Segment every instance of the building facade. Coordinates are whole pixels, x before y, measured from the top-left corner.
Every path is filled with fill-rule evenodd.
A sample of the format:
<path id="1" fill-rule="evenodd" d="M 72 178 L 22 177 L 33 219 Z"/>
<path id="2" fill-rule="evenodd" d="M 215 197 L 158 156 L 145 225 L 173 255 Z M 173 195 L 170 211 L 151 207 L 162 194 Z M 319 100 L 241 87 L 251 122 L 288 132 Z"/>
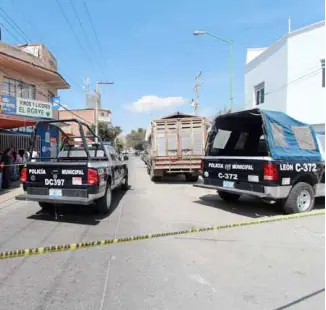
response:
<path id="1" fill-rule="evenodd" d="M 300 121 L 311 124 L 320 124 L 325 123 L 324 115 L 325 109 L 325 20 L 289 33 L 267 48 L 251 49 L 247 49 L 247 62 L 245 68 L 245 108 L 250 109 L 256 107 L 279 111 L 286 113 L 290 116 Z"/>
<path id="2" fill-rule="evenodd" d="M 90 126 L 90 127 L 96 123 L 96 110 L 92 108 L 88 108 L 84 109 L 64 110 L 58 110 L 59 115 L 59 119 L 62 120 L 76 118 Z M 111 111 L 107 109 L 104 109 L 100 108 L 102 109 L 98 109 L 98 121 L 106 123 L 109 126 L 111 126 Z M 77 123 L 70 123 L 69 126 L 64 127 L 63 129 L 65 132 L 74 136 L 79 136 L 80 134 L 79 130 L 78 125 Z"/>
<path id="3" fill-rule="evenodd" d="M 8 143 L 13 144 L 16 149 L 25 149 L 28 138 L 26 135 L 30 135 L 36 122 L 54 118 L 52 102 L 53 98 L 57 96 L 59 89 L 67 89 L 71 87 L 57 71 L 57 64 L 56 60 L 49 50 L 42 44 L 31 44 L 12 46 L 0 41 L 0 147 L 0 151 L 8 147 Z M 47 128 L 41 128 L 39 133 L 39 151 L 44 157 L 50 156 L 58 139 L 58 133 Z"/>

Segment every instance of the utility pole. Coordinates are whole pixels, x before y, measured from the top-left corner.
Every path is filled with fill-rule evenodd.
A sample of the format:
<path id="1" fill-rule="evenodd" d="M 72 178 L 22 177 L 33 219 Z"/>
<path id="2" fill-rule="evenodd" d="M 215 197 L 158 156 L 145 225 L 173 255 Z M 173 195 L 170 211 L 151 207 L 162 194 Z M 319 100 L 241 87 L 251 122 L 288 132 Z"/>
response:
<path id="1" fill-rule="evenodd" d="M 202 73 L 203 72 L 200 72 L 196 75 L 195 80 L 196 81 L 195 84 L 194 89 L 196 93 L 195 101 L 191 104 L 194 106 L 195 116 L 199 115 L 198 114 L 199 98 L 200 79 L 200 77 Z"/>
<path id="2" fill-rule="evenodd" d="M 98 136 L 98 111 L 100 103 L 100 98 L 101 100 L 99 89 L 99 85 L 111 85 L 115 83 L 111 82 L 98 81 L 97 83 L 96 81 L 96 86 L 95 90 L 96 96 L 95 116 L 95 132 L 96 136 Z M 97 142 L 97 137 L 96 139 Z"/>

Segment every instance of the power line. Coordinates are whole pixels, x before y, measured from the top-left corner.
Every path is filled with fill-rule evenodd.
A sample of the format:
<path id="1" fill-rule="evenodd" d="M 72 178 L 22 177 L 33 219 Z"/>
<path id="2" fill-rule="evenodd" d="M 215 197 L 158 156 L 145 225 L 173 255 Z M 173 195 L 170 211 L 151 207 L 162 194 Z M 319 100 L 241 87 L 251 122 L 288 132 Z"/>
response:
<path id="1" fill-rule="evenodd" d="M 42 37 L 41 33 L 38 30 L 36 26 L 35 28 L 35 25 L 32 24 L 28 18 L 26 19 L 30 26 L 35 30 L 37 31 L 35 32 L 38 32 L 39 36 Z M 79 89 L 83 90 L 81 86 L 80 85 L 76 86 L 78 83 L 75 84 L 76 88 L 81 88 Z M 65 74 L 72 82 L 73 80 L 69 75 Z M 15 23 L 19 29 L 21 28 Z M 9 32 L 4 26 L 3 27 Z M 71 83 L 69 83 L 72 85 L 75 85 Z M 18 31 L 15 28 L 16 32 Z M 8 15 L 8 14 L 6 15 L 10 18 Z M 22 30 L 21 30 L 22 32 L 24 31 Z M 16 41 L 19 42 L 19 40 Z M 49 46 L 48 43 L 47 45 Z M 22 10 L 21 12 L 23 12 Z M 23 16 L 23 13 L 22 14 Z"/>
<path id="2" fill-rule="evenodd" d="M 72 0 L 69 0 L 73 9 L 75 15 L 78 21 L 84 35 L 86 39 L 88 45 L 93 52 L 95 54 L 91 43 L 88 37 L 87 32 L 86 32 L 84 27 L 81 21 L 78 13 L 76 9 L 75 5 L 74 5 Z M 97 62 L 96 65 L 101 71 L 101 67 L 97 65 Z"/>
<path id="3" fill-rule="evenodd" d="M 98 46 L 105 65 L 106 67 L 106 62 L 105 62 L 103 49 L 98 36 L 97 33 L 97 32 L 94 26 L 93 21 L 88 8 L 87 3 L 83 0 L 84 5 L 88 18 L 90 22 L 91 27 L 93 32 Z"/>
<path id="4" fill-rule="evenodd" d="M 14 35 L 11 33 L 11 32 L 4 24 L 0 23 L 1 27 L 5 29 L 14 39 L 18 44 L 20 40 Z"/>
<path id="5" fill-rule="evenodd" d="M 32 41 L 27 37 L 27 35 L 25 33 L 17 24 L 3 9 L 0 5 L 0 14 L 9 24 L 12 28 L 16 30 L 16 31 L 22 38 L 28 42 Z"/>
<path id="6" fill-rule="evenodd" d="M 86 32 L 84 27 L 81 21 L 78 13 L 76 9 L 75 5 L 74 5 L 72 0 L 69 0 L 73 9 L 75 15 L 83 32 L 83 33 L 90 48 L 92 48 L 92 45 L 88 37 L 87 32 Z"/>
<path id="7" fill-rule="evenodd" d="M 59 106 L 69 112 L 88 123 L 88 124 L 92 124 L 92 123 L 85 119 L 69 109 L 68 109 L 63 105 L 59 103 L 58 104 Z M 6 75 L 8 77 L 13 79 L 17 79 L 6 72 L 4 71 L 3 70 L 3 69 L 0 69 L 0 71 Z M 39 94 L 40 92 L 43 96 L 47 97 L 44 93 L 40 91 Z M 32 85 L 39 85 L 36 83 L 34 84 Z M 18 71 L 13 70 L 16 72 Z M 46 84 L 45 81 L 44 83 Z M 41 84 L 43 84 L 42 82 Z"/>
<path id="8" fill-rule="evenodd" d="M 291 85 L 291 84 L 301 80 L 307 78 L 314 76 L 321 71 L 321 68 L 318 69 L 313 71 L 305 74 L 295 79 L 290 81 L 290 82 L 284 84 L 280 87 L 270 92 L 266 92 L 265 96 L 267 96 L 279 91 L 288 86 Z"/>
<path id="9" fill-rule="evenodd" d="M 67 23 L 75 38 L 80 48 L 83 52 L 85 56 L 92 65 L 94 66 L 94 64 L 92 60 L 86 52 L 86 51 L 81 43 L 68 18 L 60 2 L 60 0 L 56 0 L 57 3 Z"/>
<path id="10" fill-rule="evenodd" d="M 51 86 L 52 83 L 57 83 L 57 80 L 49 80 L 45 82 L 33 82 L 32 84 L 36 86 L 40 86 L 49 85 Z M 80 91 L 84 92 L 81 86 L 79 86 L 71 83 L 69 84 L 76 87 L 70 89 L 73 90 L 77 92 L 77 88 L 81 90 L 77 93 L 80 93 Z M 10 74 L 9 74 L 2 69 L 0 69 L 0 71 L 4 73 L 7 76 L 12 78 L 13 79 L 17 80 L 17 78 L 15 77 L 10 76 Z M 9 63 L 4 57 L 4 56 L 0 54 L 0 58 L 1 58 L 6 62 L 9 64 Z M 17 70 L 10 69 L 13 71 L 19 73 Z"/>
<path id="11" fill-rule="evenodd" d="M 31 22 L 31 19 L 28 15 L 27 18 L 24 10 L 20 10 L 21 15 L 23 18 L 25 23 L 26 22 L 27 22 L 33 30 L 34 31 L 36 32 L 41 40 L 42 42 L 43 40 L 43 35 L 42 35 L 34 24 L 34 23 Z M 13 0 L 12 1 L 12 2 L 15 7 L 17 11 L 19 10 L 20 6 L 18 6 L 14 3 L 17 3 Z"/>

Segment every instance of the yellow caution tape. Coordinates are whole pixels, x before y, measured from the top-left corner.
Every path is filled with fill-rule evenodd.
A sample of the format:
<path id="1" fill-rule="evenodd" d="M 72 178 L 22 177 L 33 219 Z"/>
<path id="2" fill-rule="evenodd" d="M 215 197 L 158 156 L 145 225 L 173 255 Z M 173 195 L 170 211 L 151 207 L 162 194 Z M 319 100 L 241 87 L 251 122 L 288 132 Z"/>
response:
<path id="1" fill-rule="evenodd" d="M 195 228 L 187 230 L 158 233 L 111 239 L 96 241 L 69 244 L 27 249 L 19 249 L 11 251 L 0 252 L 0 259 L 6 259 L 25 256 L 29 256 L 48 253 L 68 251 L 92 247 L 109 245 L 121 243 L 134 242 L 132 241 L 151 239 L 172 236 L 203 232 L 219 230 L 238 227 L 249 226 L 259 224 L 268 223 L 313 216 L 321 215 L 325 215 L 325 209 L 302 213 L 261 218 L 249 221 L 245 221 L 236 223 L 219 225 L 201 228 Z"/>
<path id="2" fill-rule="evenodd" d="M 4 165 L 0 167 L 7 167 L 18 166 L 22 166 L 26 165 L 23 163 L 21 164 L 16 164 Z"/>

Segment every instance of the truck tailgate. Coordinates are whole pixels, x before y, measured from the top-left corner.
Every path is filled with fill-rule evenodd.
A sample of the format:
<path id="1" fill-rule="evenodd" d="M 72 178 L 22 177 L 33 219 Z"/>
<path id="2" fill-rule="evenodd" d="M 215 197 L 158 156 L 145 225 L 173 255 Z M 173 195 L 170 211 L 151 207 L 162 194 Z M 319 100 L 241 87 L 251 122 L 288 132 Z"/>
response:
<path id="1" fill-rule="evenodd" d="M 204 177 L 208 177 L 208 175 L 210 179 L 216 179 L 224 182 L 221 184 L 232 186 L 232 183 L 246 182 L 247 183 L 264 183 L 264 164 L 268 162 L 268 158 L 247 158 L 245 159 L 229 157 L 213 157 L 215 158 L 206 157 L 204 161 L 203 168 L 203 173 Z"/>
<path id="2" fill-rule="evenodd" d="M 57 163 L 49 162 L 50 163 L 44 162 L 33 163 L 31 162 L 26 165 L 27 173 L 27 181 L 25 185 L 27 194 L 35 195 L 63 196 L 87 196 L 87 163 L 85 162 L 66 163 L 62 162 Z M 85 193 L 83 194 L 84 191 L 81 189 L 85 189 Z"/>
<path id="3" fill-rule="evenodd" d="M 184 119 L 166 119 L 158 120 L 153 122 L 153 133 L 152 156 L 156 157 L 156 156 L 180 159 L 181 158 L 186 159 L 194 156 L 198 156 L 200 157 L 204 155 L 205 143 L 207 132 L 207 121 L 203 118 L 186 118 Z"/>

